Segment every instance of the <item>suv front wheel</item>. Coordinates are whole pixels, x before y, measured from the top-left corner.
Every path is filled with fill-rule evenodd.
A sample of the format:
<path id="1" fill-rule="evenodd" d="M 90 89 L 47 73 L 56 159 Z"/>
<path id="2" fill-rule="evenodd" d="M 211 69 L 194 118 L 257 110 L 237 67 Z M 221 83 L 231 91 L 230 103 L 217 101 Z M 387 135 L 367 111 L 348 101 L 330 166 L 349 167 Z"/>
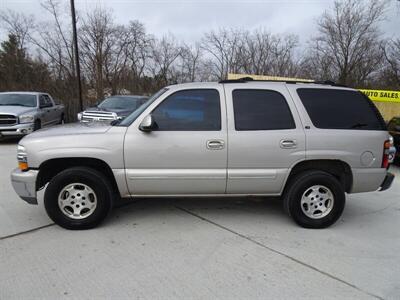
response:
<path id="1" fill-rule="evenodd" d="M 56 175 L 49 183 L 46 189 L 44 197 L 44 202 L 45 208 L 50 218 L 57 224 L 67 229 L 88 229 L 96 226 L 106 217 L 112 206 L 113 194 L 113 190 L 107 178 L 101 173 L 96 170 L 85 167 L 74 167 L 65 170 Z"/>
<path id="2" fill-rule="evenodd" d="M 328 173 L 321 171 L 305 171 L 295 176 L 290 182 L 284 197 L 284 206 L 286 211 L 294 220 L 299 225 L 306 228 L 325 228 L 336 222 L 342 214 L 345 204 L 345 193 L 341 184 L 335 177 Z"/>

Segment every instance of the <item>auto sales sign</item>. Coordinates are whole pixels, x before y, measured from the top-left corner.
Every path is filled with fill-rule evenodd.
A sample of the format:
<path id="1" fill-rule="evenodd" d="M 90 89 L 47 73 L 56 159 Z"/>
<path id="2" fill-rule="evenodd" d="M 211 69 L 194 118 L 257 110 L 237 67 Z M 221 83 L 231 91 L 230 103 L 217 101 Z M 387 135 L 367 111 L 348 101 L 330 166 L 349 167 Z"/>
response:
<path id="1" fill-rule="evenodd" d="M 377 90 L 362 89 L 359 90 L 364 93 L 367 96 L 373 101 L 384 102 L 395 102 L 400 103 L 400 91 Z"/>

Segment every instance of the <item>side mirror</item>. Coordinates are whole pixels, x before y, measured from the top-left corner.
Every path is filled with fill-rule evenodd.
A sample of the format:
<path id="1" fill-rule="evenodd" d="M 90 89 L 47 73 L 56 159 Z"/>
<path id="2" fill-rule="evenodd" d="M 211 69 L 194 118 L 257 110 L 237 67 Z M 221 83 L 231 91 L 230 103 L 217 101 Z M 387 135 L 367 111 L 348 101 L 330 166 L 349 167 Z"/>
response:
<path id="1" fill-rule="evenodd" d="M 144 132 L 150 132 L 155 129 L 156 125 L 154 121 L 153 117 L 150 113 L 150 115 L 147 115 L 142 121 L 139 126 L 139 130 L 143 131 Z"/>

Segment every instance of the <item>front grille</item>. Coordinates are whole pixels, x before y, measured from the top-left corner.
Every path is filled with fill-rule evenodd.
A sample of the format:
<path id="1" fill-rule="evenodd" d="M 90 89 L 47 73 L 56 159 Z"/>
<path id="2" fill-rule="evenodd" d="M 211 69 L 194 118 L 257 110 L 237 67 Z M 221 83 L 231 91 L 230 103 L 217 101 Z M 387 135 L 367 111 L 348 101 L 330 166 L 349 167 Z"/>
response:
<path id="1" fill-rule="evenodd" d="M 0 115 L 0 125 L 16 125 L 18 120 L 16 116 L 12 115 Z"/>
<path id="2" fill-rule="evenodd" d="M 98 121 L 102 121 L 109 122 L 114 120 L 117 119 L 117 115 L 116 114 L 112 112 L 98 111 L 85 111 L 83 113 L 81 121 L 83 122 Z"/>

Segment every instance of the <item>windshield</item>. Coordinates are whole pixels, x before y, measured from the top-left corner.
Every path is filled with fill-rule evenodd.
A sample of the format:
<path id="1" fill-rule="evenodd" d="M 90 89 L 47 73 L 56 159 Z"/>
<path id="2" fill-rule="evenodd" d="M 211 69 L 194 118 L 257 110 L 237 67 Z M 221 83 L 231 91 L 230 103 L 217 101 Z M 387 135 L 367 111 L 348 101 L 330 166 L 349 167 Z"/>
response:
<path id="1" fill-rule="evenodd" d="M 145 98 L 133 97 L 110 97 L 102 101 L 98 106 L 99 108 L 106 109 L 120 109 L 133 110 L 137 108 L 141 104 L 144 99 Z"/>
<path id="2" fill-rule="evenodd" d="M 143 104 L 136 110 L 119 123 L 115 125 L 124 126 L 128 126 L 133 123 L 142 112 L 148 107 L 157 99 L 168 90 L 167 88 L 163 88 L 152 96 L 148 101 Z"/>
<path id="3" fill-rule="evenodd" d="M 37 99 L 36 95 L 24 94 L 0 94 L 0 105 L 3 106 L 17 106 L 32 107 L 36 107 L 37 105 Z"/>

